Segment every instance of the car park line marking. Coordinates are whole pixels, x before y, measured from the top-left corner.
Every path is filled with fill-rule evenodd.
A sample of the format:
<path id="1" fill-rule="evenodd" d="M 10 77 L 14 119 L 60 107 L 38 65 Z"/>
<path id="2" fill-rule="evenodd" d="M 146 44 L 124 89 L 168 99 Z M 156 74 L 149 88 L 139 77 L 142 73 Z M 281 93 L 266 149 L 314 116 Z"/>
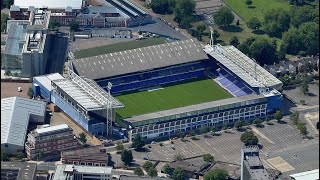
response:
<path id="1" fill-rule="evenodd" d="M 210 144 L 209 144 L 206 140 L 205 143 L 209 145 L 210 146 L 212 145 Z"/>
<path id="2" fill-rule="evenodd" d="M 219 153 L 219 151 L 215 148 L 213 146 L 213 149 Z"/>

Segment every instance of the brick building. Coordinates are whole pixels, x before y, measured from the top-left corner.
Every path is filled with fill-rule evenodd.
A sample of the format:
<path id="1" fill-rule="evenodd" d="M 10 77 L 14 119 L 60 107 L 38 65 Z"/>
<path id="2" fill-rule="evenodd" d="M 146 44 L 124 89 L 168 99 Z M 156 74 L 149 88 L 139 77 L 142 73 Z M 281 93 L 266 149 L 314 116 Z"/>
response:
<path id="1" fill-rule="evenodd" d="M 109 156 L 106 152 L 104 149 L 104 151 L 99 147 L 95 146 L 97 147 L 92 147 L 74 150 L 66 151 L 61 152 L 61 159 L 62 163 L 67 164 L 81 165 L 96 166 L 107 166 L 108 164 L 108 160 Z"/>
<path id="2" fill-rule="evenodd" d="M 54 126 L 45 125 L 32 131 L 28 134 L 27 141 L 25 144 L 25 148 L 28 160 L 29 159 L 35 159 L 40 156 L 41 156 L 40 153 L 43 152 L 42 156 L 47 157 L 60 156 L 61 151 L 63 151 L 78 148 L 79 146 L 78 140 L 74 137 L 73 131 L 68 125 L 64 124 L 60 125 Z"/>

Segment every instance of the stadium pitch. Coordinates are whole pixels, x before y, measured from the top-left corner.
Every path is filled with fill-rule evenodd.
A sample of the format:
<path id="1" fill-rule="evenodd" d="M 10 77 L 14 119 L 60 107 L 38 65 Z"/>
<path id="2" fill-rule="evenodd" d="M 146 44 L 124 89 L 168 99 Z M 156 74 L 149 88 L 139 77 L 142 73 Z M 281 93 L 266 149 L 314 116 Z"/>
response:
<path id="1" fill-rule="evenodd" d="M 144 114 L 154 112 L 170 109 L 191 105 L 212 101 L 234 97 L 226 91 L 215 82 L 210 79 L 201 80 L 168 86 L 154 88 L 153 90 L 149 90 L 122 95 L 115 97 L 119 100 L 125 105 L 125 109 L 118 109 L 117 113 L 123 118 Z"/>

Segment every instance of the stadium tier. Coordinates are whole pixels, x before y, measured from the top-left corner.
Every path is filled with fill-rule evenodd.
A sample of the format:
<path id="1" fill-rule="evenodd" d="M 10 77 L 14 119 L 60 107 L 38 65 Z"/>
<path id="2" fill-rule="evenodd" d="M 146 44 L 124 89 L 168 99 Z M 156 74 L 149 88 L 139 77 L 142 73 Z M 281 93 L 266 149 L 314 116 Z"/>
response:
<path id="1" fill-rule="evenodd" d="M 196 39 L 183 40 L 169 43 L 90 57 L 72 60 L 70 66 L 78 76 L 76 77 L 89 82 L 88 86 L 92 86 L 102 93 L 102 88 L 106 90 L 111 87 L 108 82 L 112 83 L 111 94 L 120 99 L 121 103 L 113 97 L 113 101 L 119 105 L 111 108 L 113 113 L 115 108 L 119 108 L 123 102 L 124 108 L 117 110 L 117 116 L 127 129 L 127 135 L 131 140 L 137 133 L 147 140 L 174 135 L 180 132 L 185 132 L 205 126 L 211 127 L 215 126 L 220 127 L 225 123 L 231 124 L 238 120 L 250 121 L 258 117 L 262 117 L 279 109 L 282 104 L 282 95 L 277 90 L 283 85 L 280 81 L 232 46 L 206 46 L 204 49 Z M 64 84 L 59 84 L 59 80 L 52 80 L 53 87 L 59 86 L 56 91 L 63 90 Z M 66 98 L 68 93 L 73 94 L 72 90 L 62 92 Z M 51 95 L 50 101 L 54 102 L 55 98 Z M 49 93 L 38 92 L 42 96 Z M 97 121 L 102 116 L 95 116 Z M 93 80 L 100 86 L 94 85 Z M 92 93 L 88 95 L 94 97 Z M 108 97 L 112 97 L 109 93 Z"/>

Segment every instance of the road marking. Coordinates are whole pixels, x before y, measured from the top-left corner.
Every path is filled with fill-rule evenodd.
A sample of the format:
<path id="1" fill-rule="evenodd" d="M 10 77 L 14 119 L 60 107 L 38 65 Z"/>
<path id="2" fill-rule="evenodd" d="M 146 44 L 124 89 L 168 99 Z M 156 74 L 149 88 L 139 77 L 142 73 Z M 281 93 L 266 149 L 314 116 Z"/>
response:
<path id="1" fill-rule="evenodd" d="M 213 149 L 219 153 L 219 151 L 215 148 L 213 146 Z"/>
<path id="2" fill-rule="evenodd" d="M 227 160 L 229 160 L 225 155 L 221 155 Z"/>
<path id="3" fill-rule="evenodd" d="M 292 126 L 288 125 L 290 128 L 294 130 L 294 128 Z"/>
<path id="4" fill-rule="evenodd" d="M 209 145 L 210 146 L 212 145 L 210 144 L 209 144 L 206 140 L 205 143 Z"/>

